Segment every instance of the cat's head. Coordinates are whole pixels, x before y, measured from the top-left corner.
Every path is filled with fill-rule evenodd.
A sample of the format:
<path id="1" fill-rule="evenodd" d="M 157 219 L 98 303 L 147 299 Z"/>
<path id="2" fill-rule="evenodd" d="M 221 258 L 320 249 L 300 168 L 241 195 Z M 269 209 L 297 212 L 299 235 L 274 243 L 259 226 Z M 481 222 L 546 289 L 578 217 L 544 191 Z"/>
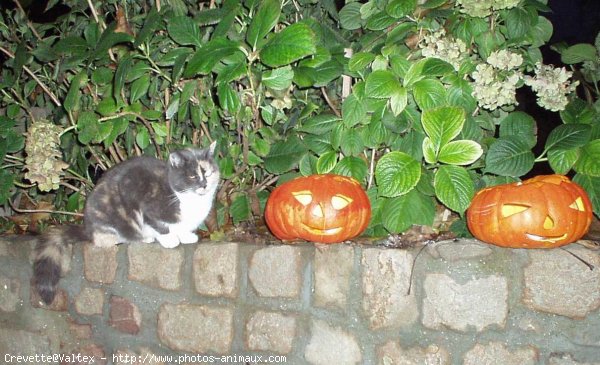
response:
<path id="1" fill-rule="evenodd" d="M 220 175 L 219 170 L 214 158 L 216 142 L 213 142 L 208 148 L 200 149 L 184 149 L 173 152 L 169 155 L 168 164 L 169 173 L 168 175 L 170 186 L 174 191 L 179 193 L 190 192 L 202 195 L 208 193 L 214 192 L 219 182 Z"/>

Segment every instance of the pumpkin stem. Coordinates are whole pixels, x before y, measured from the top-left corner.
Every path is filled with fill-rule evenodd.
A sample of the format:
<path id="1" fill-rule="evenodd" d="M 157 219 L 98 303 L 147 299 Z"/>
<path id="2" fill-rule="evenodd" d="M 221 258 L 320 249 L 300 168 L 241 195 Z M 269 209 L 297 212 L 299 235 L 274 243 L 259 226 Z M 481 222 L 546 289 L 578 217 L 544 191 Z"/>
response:
<path id="1" fill-rule="evenodd" d="M 593 271 L 595 267 L 591 264 L 576 254 L 566 249 L 561 247 L 561 249 L 565 251 L 570 254 L 577 259 L 587 266 L 591 271 Z"/>

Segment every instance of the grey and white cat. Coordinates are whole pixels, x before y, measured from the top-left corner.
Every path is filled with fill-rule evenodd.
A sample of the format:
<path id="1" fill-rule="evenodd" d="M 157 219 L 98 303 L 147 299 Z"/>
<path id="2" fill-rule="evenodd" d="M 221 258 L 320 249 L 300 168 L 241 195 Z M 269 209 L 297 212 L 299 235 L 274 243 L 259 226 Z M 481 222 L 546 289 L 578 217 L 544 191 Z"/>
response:
<path id="1" fill-rule="evenodd" d="M 213 142 L 207 149 L 187 149 L 176 151 L 170 154 L 168 161 L 164 161 L 150 157 L 136 157 L 118 164 L 105 173 L 87 199 L 84 211 L 84 225 L 66 227 L 55 232 L 41 236 L 35 251 L 34 266 L 34 284 L 42 300 L 48 304 L 53 301 L 57 285 L 63 270 L 63 262 L 67 245 L 83 240 L 90 240 L 97 246 L 107 247 L 122 243 L 143 242 L 147 243 L 157 241 L 165 248 L 172 248 L 181 244 L 197 243 L 198 237 L 194 232 L 210 212 L 220 177 L 219 170 L 214 158 L 216 144 Z"/>

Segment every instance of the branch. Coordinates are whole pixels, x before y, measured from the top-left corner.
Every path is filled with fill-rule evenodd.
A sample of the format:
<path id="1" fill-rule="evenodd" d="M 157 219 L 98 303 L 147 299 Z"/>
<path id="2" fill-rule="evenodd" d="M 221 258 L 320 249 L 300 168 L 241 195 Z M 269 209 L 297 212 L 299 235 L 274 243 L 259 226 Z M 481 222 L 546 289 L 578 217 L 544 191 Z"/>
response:
<path id="1" fill-rule="evenodd" d="M 61 102 L 58 99 L 48 88 L 27 66 L 23 65 L 23 69 L 30 75 L 43 90 L 52 100 L 56 106 L 62 106 Z M 14 59 L 16 57 L 10 51 L 0 46 L 0 50 L 4 53 L 9 57 Z"/>

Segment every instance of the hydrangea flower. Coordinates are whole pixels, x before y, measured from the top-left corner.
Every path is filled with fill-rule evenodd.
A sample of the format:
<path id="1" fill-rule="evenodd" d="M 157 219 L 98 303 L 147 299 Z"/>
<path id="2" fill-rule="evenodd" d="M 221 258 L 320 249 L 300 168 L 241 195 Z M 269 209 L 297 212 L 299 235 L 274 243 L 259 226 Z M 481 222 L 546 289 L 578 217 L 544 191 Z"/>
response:
<path id="1" fill-rule="evenodd" d="M 521 0 L 457 0 L 456 3 L 461 7 L 460 11 L 469 15 L 473 17 L 486 17 L 490 15 L 494 11 L 512 8 L 516 6 Z"/>
<path id="2" fill-rule="evenodd" d="M 544 108 L 553 111 L 559 111 L 564 109 L 568 103 L 567 96 L 575 90 L 579 83 L 578 81 L 571 83 L 572 72 L 568 71 L 564 68 L 555 68 L 549 65 L 545 65 L 539 62 L 535 66 L 535 76 L 525 76 L 524 83 L 530 86 L 537 95 L 537 103 Z"/>
<path id="3" fill-rule="evenodd" d="M 517 104 L 516 97 L 516 88 L 522 78 L 522 75 L 518 68 L 523 63 L 523 58 L 518 54 L 505 50 L 501 50 L 491 53 L 487 59 L 486 63 L 482 63 L 476 66 L 476 69 L 471 76 L 474 81 L 473 86 L 473 96 L 478 100 L 478 104 L 482 107 L 489 110 L 494 110 L 501 106 Z"/>
<path id="4" fill-rule="evenodd" d="M 44 121 L 39 121 L 32 124 L 26 136 L 26 143 L 25 150 L 26 154 L 25 167 L 26 169 L 25 178 L 32 182 L 38 184 L 38 188 L 42 191 L 50 191 L 59 188 L 60 178 L 64 171 L 69 165 L 62 160 L 62 155 L 59 149 L 61 128 L 60 126 Z"/>
<path id="5" fill-rule="evenodd" d="M 453 65 L 456 71 L 458 70 L 461 62 L 467 53 L 467 45 L 461 40 L 452 38 L 447 36 L 445 31 L 443 28 L 435 32 L 429 34 L 424 37 L 424 42 L 420 43 L 419 46 L 421 48 L 423 57 L 434 57 L 445 61 Z"/>

